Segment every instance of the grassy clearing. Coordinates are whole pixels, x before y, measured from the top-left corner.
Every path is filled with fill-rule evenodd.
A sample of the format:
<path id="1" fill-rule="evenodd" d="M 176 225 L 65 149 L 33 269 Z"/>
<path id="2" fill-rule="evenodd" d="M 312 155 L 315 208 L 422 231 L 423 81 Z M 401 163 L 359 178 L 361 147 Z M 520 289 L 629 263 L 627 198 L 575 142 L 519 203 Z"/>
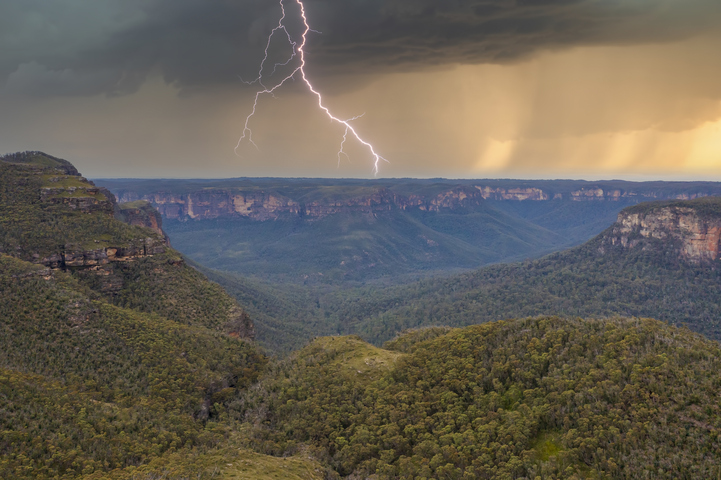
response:
<path id="1" fill-rule="evenodd" d="M 538 460 L 546 462 L 552 457 L 556 457 L 562 450 L 560 443 L 560 436 L 558 433 L 546 432 L 539 435 L 535 444 L 533 447 L 536 452 L 536 456 Z"/>
<path id="2" fill-rule="evenodd" d="M 87 188 L 89 185 L 87 181 L 81 180 L 81 177 L 65 175 L 47 174 L 42 176 L 42 186 L 45 187 L 65 188 L 72 187 Z"/>
<path id="3" fill-rule="evenodd" d="M 356 336 L 335 336 L 316 339 L 311 346 L 325 350 L 335 352 L 333 359 L 328 365 L 336 367 L 346 374 L 355 376 L 364 375 L 370 378 L 380 374 L 384 371 L 390 369 L 403 354 L 382 349 L 371 345 Z"/>
<path id="4" fill-rule="evenodd" d="M 324 470 L 318 463 L 308 458 L 294 457 L 279 458 L 247 451 L 240 451 L 237 458 L 226 463 L 221 468 L 221 478 L 236 480 L 320 480 L 324 478 Z"/>

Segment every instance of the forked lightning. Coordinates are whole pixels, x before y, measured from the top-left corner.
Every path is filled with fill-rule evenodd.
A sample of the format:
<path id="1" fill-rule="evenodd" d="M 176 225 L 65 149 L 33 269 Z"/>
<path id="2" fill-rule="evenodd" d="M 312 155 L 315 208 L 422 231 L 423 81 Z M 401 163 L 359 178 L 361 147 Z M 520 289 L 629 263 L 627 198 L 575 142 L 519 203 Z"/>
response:
<path id="1" fill-rule="evenodd" d="M 317 97 L 319 108 L 324 111 L 331 120 L 344 126 L 345 130 L 338 154 L 339 165 L 342 155 L 348 156 L 344 150 L 349 133 L 359 142 L 368 148 L 374 160 L 374 175 L 378 174 L 380 161 L 388 161 L 377 153 L 370 143 L 361 138 L 350 122 L 361 117 L 362 115 L 346 120 L 336 118 L 323 103 L 322 96 L 313 86 L 307 77 L 305 70 L 305 48 L 308 34 L 311 30 L 306 15 L 304 5 L 301 0 L 290 0 L 297 3 L 300 9 L 300 14 L 304 27 L 300 44 L 294 42 L 285 24 L 286 14 L 284 0 L 279 0 L 282 14 L 278 24 L 270 33 L 265 49 L 265 54 L 260 66 L 258 76 L 254 81 L 246 83 L 261 85 L 262 89 L 256 92 L 252 110 L 246 119 L 243 132 L 235 148 L 236 153 L 242 142 L 247 139 L 251 143 L 258 148 L 252 138 L 252 132 L 249 125 L 252 117 L 255 115 L 260 97 L 264 95 L 271 95 L 288 81 L 294 78 L 299 74 L 303 81 L 311 92 Z M 269 50 L 273 36 L 279 32 L 284 33 L 292 49 L 292 55 L 284 62 L 275 64 L 272 73 L 279 67 L 289 65 L 297 56 L 299 64 L 293 71 L 274 86 L 269 87 L 264 84 L 264 69 L 269 57 Z"/>

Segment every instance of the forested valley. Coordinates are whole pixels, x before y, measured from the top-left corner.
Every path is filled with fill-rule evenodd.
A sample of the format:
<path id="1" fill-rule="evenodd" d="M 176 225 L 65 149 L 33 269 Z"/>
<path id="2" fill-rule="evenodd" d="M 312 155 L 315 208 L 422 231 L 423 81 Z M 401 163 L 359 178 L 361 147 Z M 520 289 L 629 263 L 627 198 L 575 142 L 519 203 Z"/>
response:
<path id="1" fill-rule="evenodd" d="M 644 204 L 626 209 L 615 225 L 581 246 L 535 259 L 395 285 L 370 281 L 342 289 L 332 284 L 279 284 L 212 270 L 189 259 L 169 245 L 157 213 L 146 203 L 117 204 L 112 193 L 84 179 L 69 162 L 36 151 L 0 157 L 0 478 L 17 479 L 313 479 L 692 479 L 721 477 L 721 377 L 719 260 L 709 256 L 713 226 L 721 217 L 718 199 Z M 667 223 L 650 224 L 654 218 L 671 218 L 702 233 L 667 231 Z"/>

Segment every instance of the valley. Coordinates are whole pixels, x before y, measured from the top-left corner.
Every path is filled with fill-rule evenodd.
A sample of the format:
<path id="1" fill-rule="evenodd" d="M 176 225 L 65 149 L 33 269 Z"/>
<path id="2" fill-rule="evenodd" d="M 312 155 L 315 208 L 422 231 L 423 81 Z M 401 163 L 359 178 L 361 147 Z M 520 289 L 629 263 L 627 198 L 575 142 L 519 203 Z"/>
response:
<path id="1" fill-rule="evenodd" d="M 642 186 L 634 190 L 553 199 L 551 187 L 502 187 L 517 197 L 493 199 L 483 189 L 434 181 L 398 184 L 368 201 L 368 186 L 300 184 L 317 204 L 311 209 L 249 215 L 219 214 L 217 218 L 174 218 L 141 198 L 119 204 L 112 190 L 84 179 L 69 162 L 37 151 L 0 156 L 0 478 L 121 480 L 194 479 L 514 478 L 596 479 L 601 478 L 713 478 L 719 475 L 721 360 L 721 198 L 710 195 L 713 184 Z M 343 270 L 334 262 L 365 247 L 355 237 L 372 244 L 381 273 L 365 274 L 365 260 Z M 279 239 L 275 249 L 231 263 L 239 241 L 265 246 L 273 238 Z M 661 201 L 637 203 L 639 195 L 666 195 Z M 399 191 L 416 203 L 403 207 Z M 430 246 L 444 253 L 421 255 Z M 303 276 L 320 266 L 317 277 Z M 373 232 L 370 241 L 358 232 Z M 298 253 L 316 249 L 317 256 Z"/>
<path id="2" fill-rule="evenodd" d="M 721 193 L 721 184 L 712 182 L 621 182 L 489 180 L 411 180 L 235 179 L 219 180 L 98 180 L 98 184 L 111 190 L 123 202 L 147 200 L 163 214 L 164 226 L 174 245 L 191 258 L 209 268 L 276 283 L 356 285 L 371 281 L 394 283 L 477 268 L 484 265 L 534 258 L 585 242 L 608 227 L 621 209 L 649 199 L 690 199 Z"/>
<path id="3" fill-rule="evenodd" d="M 217 185 L 201 180 L 206 197 L 196 196 L 197 184 L 184 181 L 165 181 L 157 189 L 177 192 L 173 202 L 205 198 L 208 208 L 202 218 L 166 216 L 163 224 L 173 243 L 193 260 L 194 265 L 232 294 L 254 317 L 260 344 L 282 355 L 302 347 L 311 338 L 322 335 L 357 334 L 378 346 L 405 329 L 436 325 L 465 326 L 487 321 L 541 315 L 580 317 L 634 316 L 655 318 L 693 329 L 715 339 L 721 339 L 719 274 L 716 268 L 721 222 L 721 208 L 713 194 L 718 186 L 713 183 L 649 183 L 544 181 L 497 181 L 483 187 L 445 181 L 379 181 L 383 186 L 368 186 L 357 180 L 338 181 L 264 179 Z M 215 201 L 234 189 L 244 194 L 261 188 L 287 200 L 276 204 L 287 205 L 291 198 L 315 199 L 307 217 L 288 211 L 270 213 L 261 205 L 246 215 L 211 208 Z M 160 203 L 161 193 L 146 193 L 143 180 L 123 180 L 105 184 L 130 200 L 141 194 Z M 635 203 L 642 198 L 662 198 L 655 203 Z M 363 196 L 381 190 L 386 195 Z"/>
<path id="4" fill-rule="evenodd" d="M 0 1 L 0 480 L 721 480 L 721 38 L 720 0 L 500 0 L 418 1 L 232 0 Z"/>

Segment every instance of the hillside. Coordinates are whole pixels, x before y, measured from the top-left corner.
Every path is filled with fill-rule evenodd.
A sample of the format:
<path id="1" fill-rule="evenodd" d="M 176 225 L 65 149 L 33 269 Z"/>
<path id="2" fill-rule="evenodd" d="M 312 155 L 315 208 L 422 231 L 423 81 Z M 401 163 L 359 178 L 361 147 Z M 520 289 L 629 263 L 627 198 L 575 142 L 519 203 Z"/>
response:
<path id="1" fill-rule="evenodd" d="M 113 195 L 85 180 L 69 162 L 37 152 L 0 156 L 0 478 L 152 478 L 169 471 L 177 478 L 210 478 L 218 467 L 243 479 L 252 468 L 244 463 L 248 458 L 272 471 L 284 468 L 276 460 L 238 449 L 229 423 L 221 421 L 226 403 L 260 376 L 268 360 L 251 340 L 255 331 L 251 320 L 234 299 L 185 263 L 179 253 L 170 248 L 159 229 L 128 225 L 115 219 L 115 213 L 137 217 L 142 212 L 116 205 Z M 319 465 L 299 459 L 288 464 L 296 478 L 319 478 Z M 240 461 L 234 469 L 226 466 Z"/>
<path id="2" fill-rule="evenodd" d="M 684 325 L 713 339 L 721 339 L 721 271 L 718 258 L 719 231 L 721 210 L 718 196 L 690 201 L 650 202 L 630 207 L 620 213 L 616 222 L 603 233 L 583 245 L 536 260 L 489 266 L 468 273 L 433 278 L 398 286 L 373 285 L 344 289 L 319 286 L 292 287 L 251 280 L 217 272 L 203 270 L 249 308 L 257 322 L 259 339 L 270 349 L 283 352 L 302 346 L 303 342 L 318 335 L 357 334 L 378 346 L 404 329 L 433 325 L 463 326 L 500 319 L 542 315 L 593 317 L 619 315 L 657 318 L 678 325 Z"/>
<path id="3" fill-rule="evenodd" d="M 265 378 L 240 401 L 229 404 L 229 411 L 251 424 L 254 441 L 264 452 L 278 455 L 310 450 L 345 478 L 430 478 L 679 479 L 716 478 L 721 471 L 718 457 L 721 419 L 718 397 L 721 392 L 721 351 L 718 344 L 685 330 L 647 319 L 567 320 L 551 317 L 496 322 L 459 329 L 410 332 L 378 350 L 355 337 L 319 338 Z"/>
<path id="4" fill-rule="evenodd" d="M 710 182 L 623 182 L 409 179 L 358 180 L 340 179 L 259 179 L 197 180 L 100 180 L 100 184 L 110 189 L 124 201 L 148 201 L 162 213 L 166 229 L 176 247 L 203 266 L 275 283 L 330 284 L 357 284 L 370 281 L 403 282 L 434 274 L 473 269 L 489 264 L 533 258 L 585 242 L 605 229 L 622 208 L 648 199 L 693 198 L 721 193 L 721 184 Z"/>
<path id="5" fill-rule="evenodd" d="M 721 340 L 721 274 L 718 251 L 721 222 L 721 197 L 710 197 L 705 199 L 641 204 L 621 212 L 616 223 L 594 239 L 581 246 L 532 261 L 487 267 L 468 274 L 422 281 L 407 286 L 362 291 L 336 300 L 332 308 L 335 317 L 346 319 L 346 331 L 356 333 L 376 343 L 392 338 L 400 330 L 426 325 L 463 326 L 485 321 L 534 315 L 558 315 L 590 317 L 621 315 L 651 317 L 688 327 L 713 339 Z"/>
<path id="6" fill-rule="evenodd" d="M 252 340 L 257 327 L 241 305 L 168 245 L 159 216 L 147 202 L 116 205 L 114 195 L 83 178 L 68 162 L 35 151 L 0 157 L 0 478 L 120 480 L 194 479 L 301 480 L 377 478 L 589 478 L 716 478 L 721 472 L 716 452 L 721 448 L 721 351 L 717 342 L 657 320 L 615 317 L 597 320 L 549 316 L 486 322 L 544 308 L 578 308 L 645 311 L 657 308 L 672 324 L 689 320 L 689 326 L 718 336 L 719 243 L 721 235 L 721 199 L 639 205 L 622 211 L 613 227 L 583 246 L 539 260 L 478 270 L 473 273 L 385 289 L 379 285 L 347 290 L 321 284 L 308 288 L 295 284 L 281 286 L 211 272 L 256 316 L 262 343 L 286 352 L 315 335 L 357 330 L 375 341 L 375 347 L 356 336 L 319 337 L 284 359 L 267 358 Z M 402 327 L 432 323 L 451 325 L 396 334 Z"/>

